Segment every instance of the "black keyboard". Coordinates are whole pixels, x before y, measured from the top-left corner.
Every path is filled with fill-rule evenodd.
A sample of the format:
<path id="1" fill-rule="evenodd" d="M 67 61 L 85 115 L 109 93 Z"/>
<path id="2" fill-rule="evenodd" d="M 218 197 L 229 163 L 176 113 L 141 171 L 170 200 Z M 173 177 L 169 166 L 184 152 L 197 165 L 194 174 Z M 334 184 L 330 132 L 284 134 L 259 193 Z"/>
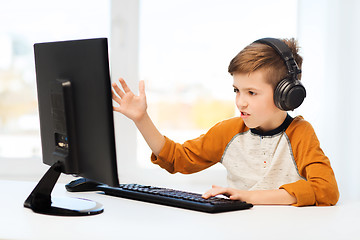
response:
<path id="1" fill-rule="evenodd" d="M 202 198 L 201 194 L 182 191 L 159 187 L 139 185 L 140 184 L 122 184 L 118 187 L 111 187 L 107 185 L 97 184 L 88 180 L 80 179 L 73 181 L 66 185 L 67 190 L 72 192 L 87 191 L 102 191 L 107 195 L 152 203 L 175 207 L 210 213 L 215 213 L 248 209 L 254 206 L 249 203 L 241 201 L 236 201 L 225 198 L 215 197 L 211 197 L 207 199 Z M 89 187 L 78 187 L 78 181 L 83 181 L 88 185 L 92 185 Z"/>

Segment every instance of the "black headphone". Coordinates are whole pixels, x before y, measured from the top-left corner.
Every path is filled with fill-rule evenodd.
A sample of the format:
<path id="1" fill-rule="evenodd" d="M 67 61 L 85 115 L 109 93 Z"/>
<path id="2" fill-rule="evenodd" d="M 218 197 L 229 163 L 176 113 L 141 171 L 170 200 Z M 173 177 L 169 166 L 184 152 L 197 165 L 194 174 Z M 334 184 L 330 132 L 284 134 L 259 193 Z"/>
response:
<path id="1" fill-rule="evenodd" d="M 254 43 L 260 43 L 265 44 L 271 47 L 281 56 L 284 61 L 288 71 L 287 77 L 286 77 L 279 82 L 275 88 L 274 93 L 274 102 L 277 107 L 282 110 L 286 111 L 293 110 L 301 105 L 304 100 L 306 96 L 306 91 L 304 87 L 300 81 L 299 81 L 297 76 L 301 71 L 298 66 L 290 49 L 284 42 L 279 39 L 273 38 L 263 38 L 255 41 Z"/>

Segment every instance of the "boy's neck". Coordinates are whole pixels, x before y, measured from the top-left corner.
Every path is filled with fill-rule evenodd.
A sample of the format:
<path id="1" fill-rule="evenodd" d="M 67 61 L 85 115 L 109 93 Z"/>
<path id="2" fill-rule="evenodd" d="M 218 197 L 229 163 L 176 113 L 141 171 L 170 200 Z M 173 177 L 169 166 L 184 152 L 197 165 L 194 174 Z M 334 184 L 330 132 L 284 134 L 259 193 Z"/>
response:
<path id="1" fill-rule="evenodd" d="M 287 128 L 291 123 L 293 119 L 287 112 L 285 112 L 283 120 L 281 124 L 277 127 L 271 130 L 265 131 L 264 131 L 260 129 L 254 128 L 250 129 L 252 133 L 257 134 L 255 135 L 268 136 L 272 136 L 277 134 L 281 132 L 286 130 Z"/>

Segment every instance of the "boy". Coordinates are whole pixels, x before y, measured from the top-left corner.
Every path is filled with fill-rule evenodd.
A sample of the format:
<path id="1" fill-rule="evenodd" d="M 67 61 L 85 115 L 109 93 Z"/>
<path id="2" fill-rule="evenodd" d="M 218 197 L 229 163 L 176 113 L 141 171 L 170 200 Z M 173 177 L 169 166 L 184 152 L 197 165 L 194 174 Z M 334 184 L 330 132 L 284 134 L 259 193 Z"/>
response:
<path id="1" fill-rule="evenodd" d="M 240 200 L 255 204 L 275 204 L 301 206 L 312 205 L 335 205 L 340 197 L 334 174 L 328 159 L 321 150 L 319 142 L 311 125 L 300 116 L 293 118 L 285 111 L 299 106 L 305 96 L 305 90 L 299 82 L 302 59 L 297 53 L 298 49 L 294 39 L 286 40 L 268 39 L 269 42 L 258 40 L 244 48 L 230 63 L 228 71 L 233 77 L 233 85 L 236 96 L 235 103 L 242 116 L 223 121 L 215 125 L 205 134 L 193 140 L 186 141 L 183 145 L 176 143 L 161 134 L 154 125 L 147 113 L 147 108 L 144 81 L 139 82 L 139 96 L 134 95 L 123 79 L 119 80 L 122 90 L 113 82 L 113 98 L 119 105 L 113 109 L 132 119 L 142 134 L 153 153 L 151 157 L 152 162 L 172 173 L 180 172 L 186 174 L 198 172 L 215 164 L 220 161 L 227 170 L 228 188 L 213 186 L 210 190 L 203 194 L 204 198 L 223 194 L 234 200 Z M 283 81 L 290 76 L 298 84 L 297 88 L 302 96 L 296 93 L 294 106 L 284 107 L 277 100 L 280 94 L 277 88 L 282 87 Z M 290 54 L 291 65 L 282 51 Z M 298 91 L 289 91 L 293 94 Z M 275 49 L 280 45 L 280 50 Z"/>

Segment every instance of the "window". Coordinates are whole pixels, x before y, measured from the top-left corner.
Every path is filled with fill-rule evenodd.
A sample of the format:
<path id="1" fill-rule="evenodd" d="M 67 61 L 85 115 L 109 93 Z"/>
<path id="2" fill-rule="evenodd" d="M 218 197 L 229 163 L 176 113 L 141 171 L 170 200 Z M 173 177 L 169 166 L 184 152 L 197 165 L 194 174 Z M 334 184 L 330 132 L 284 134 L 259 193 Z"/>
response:
<path id="1" fill-rule="evenodd" d="M 39 130 L 36 89 L 35 72 L 33 52 L 33 44 L 37 42 L 55 41 L 99 37 L 110 37 L 110 1 L 86 0 L 69 1 L 71 0 L 56 1 L 34 0 L 35 1 L 15 0 L 1 5 L 0 12 L 0 20 L 1 24 L 0 33 L 0 149 L 0 160 L 2 160 L 2 169 L 7 169 L 6 166 L 18 164 L 21 158 L 27 161 L 35 157 L 40 164 L 41 149 Z"/>
<path id="2" fill-rule="evenodd" d="M 196 137 L 203 133 L 218 121 L 235 116 L 236 112 L 231 76 L 227 72 L 227 68 L 230 61 L 239 51 L 254 40 L 264 37 L 297 37 L 297 1 L 269 1 L 263 0 L 258 2 L 235 0 L 214 1 L 202 0 L 193 1 L 187 0 L 145 0 L 141 2 L 140 15 L 140 64 L 139 68 L 140 78 L 145 79 L 149 113 L 162 133 L 174 140 L 179 142 Z M 141 165 L 147 167 L 153 166 L 149 161 L 150 151 L 139 134 L 138 160 Z M 286 20 L 283 19 L 286 12 Z"/>
<path id="3" fill-rule="evenodd" d="M 128 57 L 133 55 L 132 51 L 139 52 L 139 74 L 141 79 L 145 79 L 150 114 L 162 133 L 179 142 L 198 136 L 220 120 L 234 116 L 236 111 L 233 101 L 232 80 L 227 71 L 228 62 L 245 46 L 256 39 L 267 36 L 282 37 L 296 37 L 297 0 L 270 2 L 263 0 L 254 5 L 252 1 L 228 0 L 221 1 L 157 0 L 141 0 L 139 9 L 135 0 L 110 1 L 86 0 L 72 1 L 67 0 L 54 2 L 16 0 L 8 3 L 0 8 L 0 20 L 6 23 L 0 30 L 0 109 L 0 159 L 3 167 L 2 176 L 8 165 L 15 166 L 22 159 L 27 162 L 36 157 L 37 167 L 42 165 L 40 160 L 41 152 L 37 107 L 34 64 L 32 45 L 37 42 L 98 37 L 110 37 L 110 23 L 112 23 L 111 44 L 112 49 L 111 58 L 113 81 L 129 69 L 137 69 L 137 66 L 130 66 Z M 137 167 L 148 169 L 152 166 L 149 160 L 150 151 L 142 137 L 138 135 L 137 154 Z M 127 168 L 128 156 L 118 159 L 121 178 Z M 130 11 L 140 11 L 139 28 L 132 16 L 138 14 Z M 139 45 L 136 37 L 135 30 L 139 30 Z M 282 18 L 285 11 L 287 15 L 286 21 Z M 119 154 L 124 154 L 124 149 L 120 149 Z M 132 50 L 128 52 L 129 44 Z"/>

